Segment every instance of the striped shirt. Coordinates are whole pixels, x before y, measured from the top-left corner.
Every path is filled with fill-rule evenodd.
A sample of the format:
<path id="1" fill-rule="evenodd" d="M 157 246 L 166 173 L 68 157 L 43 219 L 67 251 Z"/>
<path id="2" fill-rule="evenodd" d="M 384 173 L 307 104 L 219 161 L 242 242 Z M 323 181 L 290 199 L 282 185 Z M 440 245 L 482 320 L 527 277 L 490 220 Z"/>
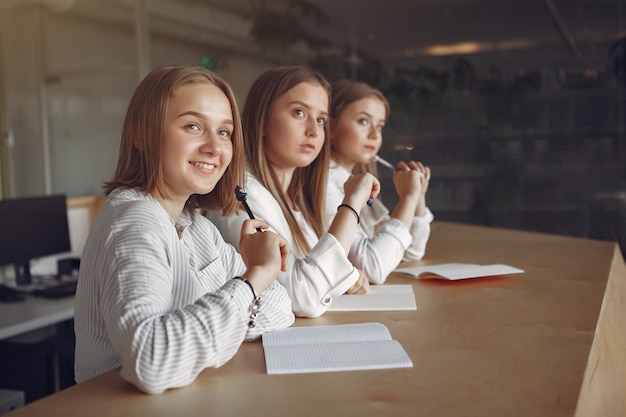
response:
<path id="1" fill-rule="evenodd" d="M 190 384 L 204 368 L 221 366 L 234 356 L 243 340 L 255 340 L 265 331 L 291 326 L 294 321 L 291 302 L 285 289 L 276 281 L 262 293 L 262 307 L 252 330 L 247 325 L 253 295 L 245 282 L 231 279 L 245 272 L 246 266 L 234 247 L 226 243 L 213 224 L 190 208 L 186 208 L 175 225 L 161 205 L 151 196 L 132 189 L 118 189 L 111 193 L 93 225 L 83 252 L 75 304 L 75 323 L 76 343 L 75 378 L 80 382 L 119 367 L 121 376 L 145 392 L 154 393 Z"/>

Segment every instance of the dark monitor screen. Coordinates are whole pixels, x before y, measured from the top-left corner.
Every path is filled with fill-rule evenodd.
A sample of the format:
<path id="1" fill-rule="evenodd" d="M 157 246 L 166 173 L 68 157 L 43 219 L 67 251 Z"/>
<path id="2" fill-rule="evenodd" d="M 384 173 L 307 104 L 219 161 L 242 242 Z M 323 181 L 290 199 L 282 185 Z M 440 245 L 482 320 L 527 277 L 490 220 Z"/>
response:
<path id="1" fill-rule="evenodd" d="M 14 264 L 16 271 L 16 280 L 18 285 L 30 283 L 30 260 L 37 258 L 71 251 L 67 212 L 66 195 L 48 196 L 0 200 L 0 265 Z"/>

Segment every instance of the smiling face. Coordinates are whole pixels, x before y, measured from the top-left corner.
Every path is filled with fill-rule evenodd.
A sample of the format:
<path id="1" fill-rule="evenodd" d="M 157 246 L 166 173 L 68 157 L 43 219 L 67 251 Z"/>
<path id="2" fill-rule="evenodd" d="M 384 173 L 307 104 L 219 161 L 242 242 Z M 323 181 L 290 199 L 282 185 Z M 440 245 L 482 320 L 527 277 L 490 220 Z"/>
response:
<path id="1" fill-rule="evenodd" d="M 378 152 L 382 144 L 382 130 L 385 124 L 386 116 L 385 104 L 375 97 L 366 97 L 353 102 L 347 106 L 335 123 L 333 131 L 333 160 L 350 171 L 358 163 L 368 163 Z"/>
<path id="2" fill-rule="evenodd" d="M 325 89 L 317 83 L 303 82 L 293 87 L 278 98 L 269 111 L 265 130 L 266 152 L 268 160 L 276 170 L 286 173 L 291 173 L 296 168 L 309 166 L 317 158 L 324 144 L 325 138 L 325 132 L 324 128 L 328 119 L 329 98 Z"/>
<path id="3" fill-rule="evenodd" d="M 191 194 L 206 194 L 212 191 L 224 173 L 232 158 L 233 150 L 231 138 L 234 128 L 233 117 L 229 100 L 217 86 L 207 82 L 187 84 L 180 87 L 170 99 L 165 119 L 164 142 L 162 151 L 163 179 L 163 190 L 171 201 L 166 205 L 185 203 Z M 163 203 L 160 193 L 154 193 L 155 197 Z"/>

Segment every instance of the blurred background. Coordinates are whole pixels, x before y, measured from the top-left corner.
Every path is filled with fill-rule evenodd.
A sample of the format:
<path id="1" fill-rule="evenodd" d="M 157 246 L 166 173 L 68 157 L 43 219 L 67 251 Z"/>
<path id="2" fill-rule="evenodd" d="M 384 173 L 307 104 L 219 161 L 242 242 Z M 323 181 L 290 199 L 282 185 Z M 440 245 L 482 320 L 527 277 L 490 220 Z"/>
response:
<path id="1" fill-rule="evenodd" d="M 116 163 L 122 122 L 129 98 L 140 79 L 153 67 L 168 64 L 197 64 L 213 69 L 229 82 L 243 105 L 250 84 L 265 68 L 287 64 L 307 64 L 321 71 L 330 80 L 345 77 L 366 81 L 384 92 L 392 104 L 391 118 L 385 130 L 381 156 L 393 163 L 401 159 L 418 159 L 431 167 L 433 175 L 426 201 L 437 219 L 619 241 L 626 241 L 625 86 L 626 0 L 309 0 L 0 0 L 0 191 L 4 198 L 56 193 L 72 196 L 101 195 L 101 184 L 112 175 Z M 395 196 L 387 172 L 381 170 L 385 202 L 393 204 Z"/>

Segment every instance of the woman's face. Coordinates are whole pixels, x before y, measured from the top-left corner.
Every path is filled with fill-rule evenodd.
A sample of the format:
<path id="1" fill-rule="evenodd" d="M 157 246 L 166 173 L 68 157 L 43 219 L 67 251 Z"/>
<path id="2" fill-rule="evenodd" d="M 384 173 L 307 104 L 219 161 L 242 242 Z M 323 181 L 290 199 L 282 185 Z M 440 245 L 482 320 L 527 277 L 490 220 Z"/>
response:
<path id="1" fill-rule="evenodd" d="M 164 183 L 164 190 L 171 199 L 184 202 L 193 194 L 206 194 L 212 191 L 221 178 L 232 159 L 232 137 L 234 125 L 230 102 L 225 94 L 216 86 L 208 82 L 183 85 L 170 99 L 165 119 L 165 138 L 162 152 Z"/>
<path id="2" fill-rule="evenodd" d="M 368 163 L 378 152 L 382 144 L 382 131 L 386 118 L 386 110 L 384 104 L 379 99 L 372 97 L 366 97 L 349 104 L 340 115 L 338 120 L 334 121 L 332 137 L 333 149 L 333 159 L 341 165 L 350 170 L 358 163 Z"/>
<path id="3" fill-rule="evenodd" d="M 309 166 L 317 158 L 324 144 L 325 138 L 324 126 L 326 125 L 328 118 L 329 97 L 323 87 L 318 84 L 309 82 L 301 82 L 286 92 L 275 101 L 269 111 L 265 131 L 265 147 L 267 158 L 275 169 L 285 172 L 292 171 L 296 168 Z"/>

